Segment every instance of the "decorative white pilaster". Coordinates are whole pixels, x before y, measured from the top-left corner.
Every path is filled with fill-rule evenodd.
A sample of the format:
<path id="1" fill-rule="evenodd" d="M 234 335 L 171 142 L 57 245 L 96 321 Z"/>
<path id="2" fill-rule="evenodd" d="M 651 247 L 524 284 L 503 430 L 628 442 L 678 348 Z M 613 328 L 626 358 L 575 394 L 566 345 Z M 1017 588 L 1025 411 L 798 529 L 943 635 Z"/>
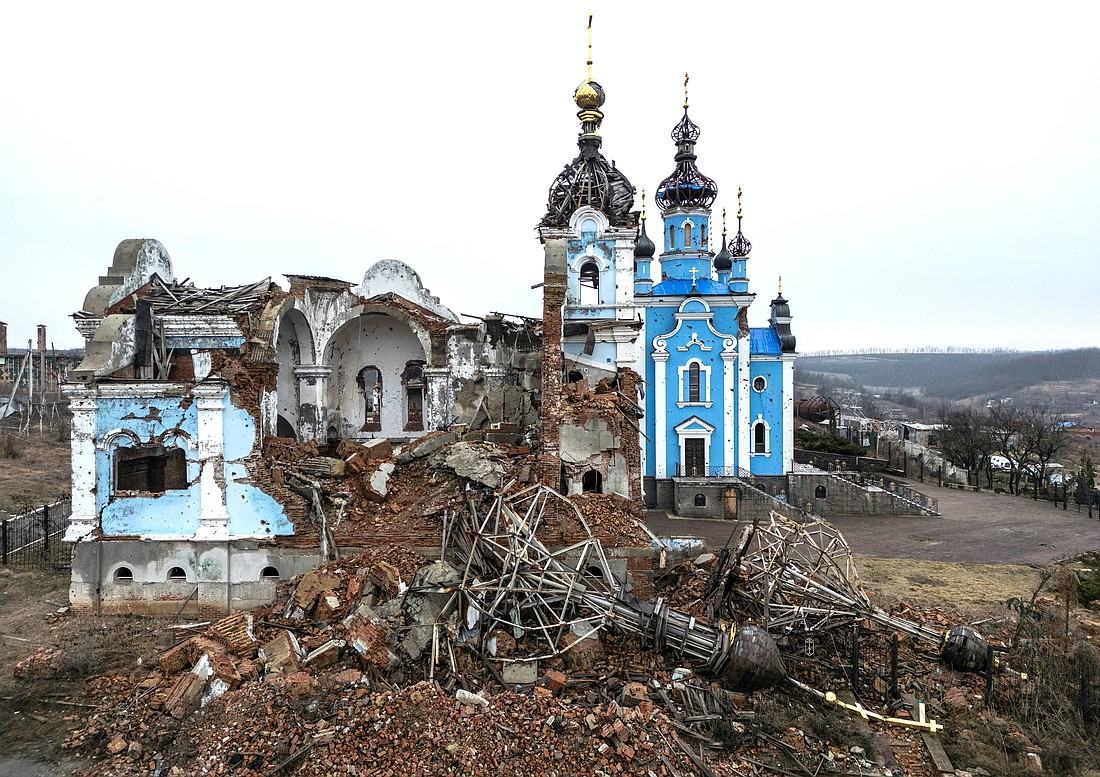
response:
<path id="1" fill-rule="evenodd" d="M 63 542 L 77 542 L 88 538 L 97 527 L 96 492 L 96 460 L 97 404 L 94 390 L 84 389 L 69 384 L 64 387 L 65 394 L 69 397 L 72 414 L 71 431 L 71 464 L 72 474 L 71 497 L 71 515 Z"/>
<path id="2" fill-rule="evenodd" d="M 201 384 L 193 389 L 196 396 L 198 439 L 198 449 L 200 468 L 200 524 L 193 539 L 205 541 L 220 541 L 229 539 L 228 518 L 225 489 L 224 438 L 223 410 L 228 386 L 215 384 Z"/>
<path id="3" fill-rule="evenodd" d="M 319 440 L 325 438 L 327 431 L 325 427 L 327 416 L 327 407 L 326 403 L 327 387 L 326 382 L 332 371 L 331 365 L 297 365 L 293 371 L 299 385 L 298 430 L 299 440 Z"/>
<path id="4" fill-rule="evenodd" d="M 737 382 L 738 400 L 738 421 L 737 425 L 738 443 L 738 457 L 737 466 L 746 471 L 751 471 L 750 461 L 751 447 L 750 406 L 750 386 L 751 382 L 750 369 L 750 346 L 748 337 L 738 339 L 744 344 L 740 349 L 744 357 L 738 360 L 738 378 Z"/>
<path id="5" fill-rule="evenodd" d="M 666 403 L 667 391 L 666 382 L 667 364 L 670 354 L 666 351 L 658 351 L 652 354 L 655 371 L 654 400 L 655 430 L 654 440 L 655 450 L 655 476 L 659 479 L 668 477 L 667 470 L 667 412 Z"/>
<path id="6" fill-rule="evenodd" d="M 793 470 L 794 442 L 794 363 L 793 358 L 784 358 L 782 366 L 783 383 L 782 392 L 783 434 L 783 474 L 788 474 Z"/>
<path id="7" fill-rule="evenodd" d="M 736 451 L 737 447 L 736 432 L 736 394 L 738 361 L 736 347 L 736 339 L 725 341 L 721 357 L 723 364 L 723 390 L 721 399 L 723 411 L 723 457 L 722 466 L 726 467 L 737 466 Z"/>
<path id="8" fill-rule="evenodd" d="M 424 431 L 432 431 L 448 427 L 453 417 L 454 401 L 453 393 L 449 389 L 449 370 L 445 367 L 424 367 L 423 371 L 424 383 Z"/>

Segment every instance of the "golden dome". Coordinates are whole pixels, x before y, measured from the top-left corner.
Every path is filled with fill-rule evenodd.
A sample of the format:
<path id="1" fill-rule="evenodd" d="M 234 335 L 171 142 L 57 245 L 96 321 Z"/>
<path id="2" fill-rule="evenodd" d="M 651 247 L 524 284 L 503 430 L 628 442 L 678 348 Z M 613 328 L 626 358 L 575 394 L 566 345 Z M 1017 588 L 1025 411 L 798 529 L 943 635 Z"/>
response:
<path id="1" fill-rule="evenodd" d="M 581 110 L 586 110 L 597 109 L 602 106 L 606 98 L 603 88 L 597 83 L 589 79 L 581 83 L 576 89 L 574 93 L 574 101 Z"/>

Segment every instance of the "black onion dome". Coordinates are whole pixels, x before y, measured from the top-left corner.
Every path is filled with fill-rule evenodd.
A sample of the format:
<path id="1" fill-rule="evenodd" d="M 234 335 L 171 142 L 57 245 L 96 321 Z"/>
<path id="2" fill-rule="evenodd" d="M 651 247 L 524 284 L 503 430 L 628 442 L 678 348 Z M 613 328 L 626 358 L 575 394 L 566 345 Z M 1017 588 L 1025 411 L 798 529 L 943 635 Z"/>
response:
<path id="1" fill-rule="evenodd" d="M 732 269 L 732 262 L 731 255 L 727 247 L 726 238 L 724 234 L 723 236 L 721 249 L 716 256 L 713 265 L 715 270 L 720 271 L 728 271 Z"/>
<path id="2" fill-rule="evenodd" d="M 697 158 L 694 152 L 694 146 L 700 134 L 700 128 L 691 121 L 685 106 L 684 116 L 672 130 L 672 139 L 677 143 L 676 170 L 660 183 L 655 198 L 660 207 L 665 210 L 673 208 L 708 208 L 714 201 L 717 195 L 717 187 L 714 181 L 699 171 L 695 164 Z"/>
<path id="3" fill-rule="evenodd" d="M 651 259 L 654 255 L 656 250 L 656 246 L 646 233 L 644 217 L 641 221 L 640 231 L 635 245 L 634 256 L 635 259 Z"/>
<path id="4" fill-rule="evenodd" d="M 796 353 L 796 337 L 792 332 L 790 324 L 790 307 L 787 301 L 780 291 L 777 296 L 771 303 L 771 320 L 779 340 L 782 353 Z"/>
<path id="5" fill-rule="evenodd" d="M 743 234 L 739 227 L 735 237 L 731 245 L 732 252 L 732 256 L 738 258 L 743 258 L 748 256 L 752 248 L 752 244 Z"/>

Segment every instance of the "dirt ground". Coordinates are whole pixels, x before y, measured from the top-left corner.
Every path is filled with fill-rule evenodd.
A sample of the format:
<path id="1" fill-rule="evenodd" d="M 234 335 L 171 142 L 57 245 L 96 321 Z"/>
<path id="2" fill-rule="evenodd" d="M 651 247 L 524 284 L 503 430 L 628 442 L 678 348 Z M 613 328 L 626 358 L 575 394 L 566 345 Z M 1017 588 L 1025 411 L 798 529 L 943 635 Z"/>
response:
<path id="1" fill-rule="evenodd" d="M 69 424 L 67 420 L 56 422 L 53 428 L 46 428 L 39 434 L 36 424 L 28 437 L 15 437 L 14 417 L 0 422 L 0 517 L 22 513 L 30 509 L 57 501 L 60 495 L 69 493 L 71 486 Z"/>

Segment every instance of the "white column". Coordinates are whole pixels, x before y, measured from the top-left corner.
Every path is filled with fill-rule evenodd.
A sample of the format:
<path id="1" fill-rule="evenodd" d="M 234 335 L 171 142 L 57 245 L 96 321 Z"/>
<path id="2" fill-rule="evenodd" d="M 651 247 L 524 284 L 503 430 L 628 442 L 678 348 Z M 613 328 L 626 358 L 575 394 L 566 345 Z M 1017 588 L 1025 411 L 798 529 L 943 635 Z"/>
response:
<path id="1" fill-rule="evenodd" d="M 788 474 L 793 470 L 794 438 L 794 400 L 793 396 L 794 378 L 794 363 L 793 358 L 784 358 L 782 366 L 783 384 L 782 398 L 783 438 L 783 468 L 784 474 Z"/>
<path id="2" fill-rule="evenodd" d="M 423 371 L 424 381 L 424 431 L 429 432 L 449 426 L 453 418 L 453 394 L 447 390 L 449 385 L 449 370 L 445 367 L 425 367 Z"/>
<path id="3" fill-rule="evenodd" d="M 327 433 L 325 425 L 327 419 L 326 406 L 326 382 L 333 369 L 327 365 L 311 365 L 299 365 L 292 370 L 299 383 L 298 432 L 299 440 L 324 440 Z M 303 412 L 304 407 L 310 408 Z"/>
<path id="4" fill-rule="evenodd" d="M 653 353 L 655 372 L 654 398 L 655 430 L 655 477 L 659 479 L 668 477 L 667 472 L 667 443 L 666 376 L 669 354 L 666 350 Z"/>
<path id="5" fill-rule="evenodd" d="M 723 438 L 724 442 L 722 466 L 727 467 L 738 466 L 736 455 L 736 403 L 738 383 L 737 378 L 738 363 L 736 350 L 728 350 L 724 349 L 721 354 L 723 365 L 723 390 L 721 398 L 723 413 Z M 732 345 L 736 348 L 736 340 Z"/>
<path id="6" fill-rule="evenodd" d="M 738 361 L 738 379 L 737 383 L 738 401 L 738 459 L 737 466 L 746 471 L 751 471 L 750 459 L 751 447 L 750 410 L 750 348 L 749 339 L 745 338 L 739 338 L 739 350 L 743 356 Z"/>
<path id="7" fill-rule="evenodd" d="M 200 524 L 194 536 L 195 540 L 214 541 L 227 540 L 229 536 L 225 484 L 223 410 L 227 389 L 225 385 L 201 385 L 195 387 L 197 413 L 198 445 L 200 468 Z"/>
<path id="8" fill-rule="evenodd" d="M 65 393 L 69 397 L 72 414 L 71 431 L 71 465 L 72 475 L 71 498 L 71 515 L 63 542 L 76 542 L 88 538 L 97 527 L 96 492 L 96 454 L 97 404 L 94 390 L 75 387 L 71 385 L 65 386 Z"/>

